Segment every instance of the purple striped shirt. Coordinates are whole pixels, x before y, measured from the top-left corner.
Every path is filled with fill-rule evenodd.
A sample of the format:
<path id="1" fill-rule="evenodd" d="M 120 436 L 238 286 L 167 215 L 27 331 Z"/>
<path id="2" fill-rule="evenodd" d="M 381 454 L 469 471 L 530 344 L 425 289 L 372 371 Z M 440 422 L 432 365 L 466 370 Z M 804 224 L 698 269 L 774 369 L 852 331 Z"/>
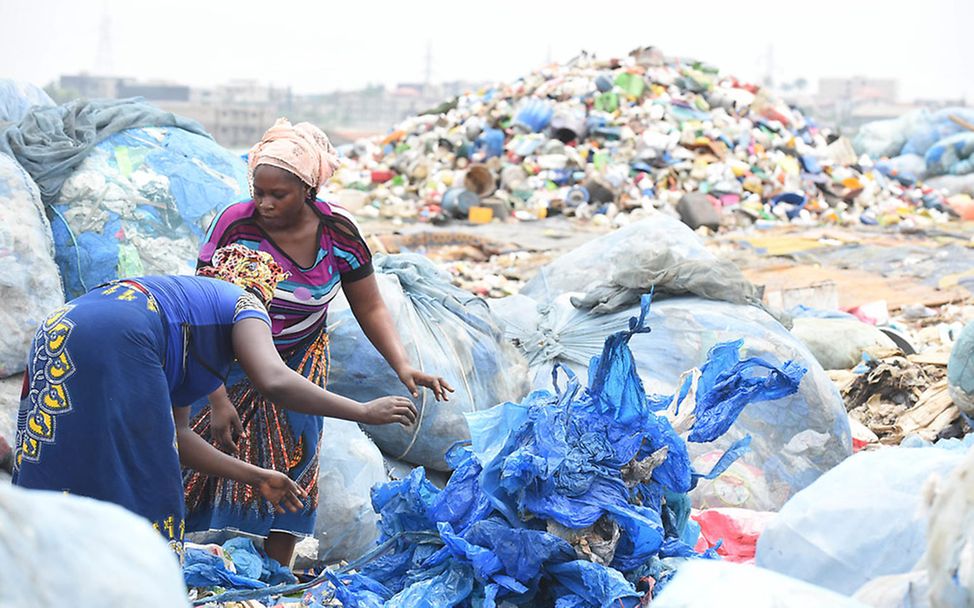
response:
<path id="1" fill-rule="evenodd" d="M 232 204 L 225 209 L 212 222 L 200 251 L 197 267 L 210 265 L 213 253 L 219 248 L 232 243 L 239 243 L 256 250 L 268 252 L 291 276 L 277 286 L 269 311 L 275 343 L 279 351 L 285 351 L 317 332 L 326 323 L 328 303 L 338 294 L 342 282 L 353 282 L 369 276 L 373 271 L 370 252 L 352 216 L 339 206 L 318 200 L 313 207 L 319 218 L 319 244 L 315 263 L 310 267 L 301 267 L 276 245 L 256 221 L 254 200 Z"/>

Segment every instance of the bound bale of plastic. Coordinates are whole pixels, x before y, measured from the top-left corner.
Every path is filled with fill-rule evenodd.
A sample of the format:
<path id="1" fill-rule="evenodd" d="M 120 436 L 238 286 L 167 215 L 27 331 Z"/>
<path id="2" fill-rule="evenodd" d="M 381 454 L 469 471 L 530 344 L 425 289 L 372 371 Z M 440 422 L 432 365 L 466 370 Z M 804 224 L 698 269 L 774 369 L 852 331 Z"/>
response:
<path id="1" fill-rule="evenodd" d="M 27 353 L 35 331 L 46 314 L 64 303 L 60 274 L 54 259 L 55 254 L 50 225 L 36 186 L 29 176 L 14 159 L 0 152 L 0 270 L 0 378 L 25 370 Z"/>
<path id="2" fill-rule="evenodd" d="M 505 340 L 487 304 L 481 299 L 451 285 L 448 278 L 423 256 L 412 254 L 377 257 L 375 264 L 381 294 L 391 313 L 411 363 L 424 372 L 445 378 L 456 390 L 447 403 L 437 403 L 430 390 L 422 389 L 414 402 L 419 412 L 418 422 L 410 429 L 400 425 L 368 426 L 366 430 L 384 453 L 392 458 L 442 471 L 449 470 L 445 457 L 447 450 L 456 443 L 470 439 L 464 414 L 523 397 L 527 386 L 527 368 L 522 358 Z M 337 303 L 330 313 L 329 325 L 331 360 L 328 390 L 362 402 L 388 395 L 411 396 L 390 367 L 367 339 L 346 304 Z"/>
<path id="3" fill-rule="evenodd" d="M 19 122 L 33 106 L 55 106 L 54 102 L 44 90 L 32 84 L 10 79 L 0 79 L 0 122 Z"/>
<path id="4" fill-rule="evenodd" d="M 888 336 L 874 326 L 867 324 L 855 319 L 809 318 L 794 319 L 794 325 L 791 332 L 808 347 L 822 367 L 827 370 L 842 370 L 854 368 L 861 360 L 863 353 L 877 349 L 895 349 L 896 345 Z"/>
<path id="5" fill-rule="evenodd" d="M 881 576 L 901 574 L 911 571 L 926 549 L 922 504 L 923 488 L 932 475 L 946 476 L 964 459 L 964 451 L 935 448 L 900 448 L 857 453 L 791 499 L 759 538 L 756 559 L 757 565 L 845 594 L 853 594 L 868 581 Z"/>
<path id="6" fill-rule="evenodd" d="M 118 278 L 148 274 L 189 274 L 193 272 L 200 240 L 217 210 L 246 196 L 248 189 L 246 165 L 242 159 L 226 150 L 210 139 L 177 127 L 129 129 L 113 135 L 98 144 L 63 186 L 58 199 L 52 206 L 51 218 L 58 265 L 62 273 L 67 297 L 73 298 L 102 283 Z"/>
<path id="7" fill-rule="evenodd" d="M 144 520 L 121 507 L 87 498 L 56 492 L 26 490 L 0 482 L 0 569 L 0 606 L 28 606 L 36 608 L 54 608 L 62 606 L 133 606 L 167 608 L 189 605 L 181 571 L 175 554 L 157 531 Z"/>
<path id="8" fill-rule="evenodd" d="M 319 496 L 315 535 L 319 543 L 317 557 L 318 561 L 329 563 L 354 560 L 372 548 L 378 535 L 378 517 L 372 508 L 371 491 L 373 486 L 387 481 L 385 466 L 381 452 L 354 422 L 325 418 L 323 433 L 329 447 L 321 452 L 319 466 Z"/>
<path id="9" fill-rule="evenodd" d="M 727 433 L 711 444 L 690 444 L 690 455 L 697 470 L 709 470 L 725 450 L 748 434 L 752 437 L 749 451 L 716 480 L 702 480 L 692 494 L 696 508 L 737 507 L 775 512 L 793 495 L 853 453 L 847 413 L 837 389 L 808 349 L 767 313 L 757 307 L 691 297 L 677 297 L 654 302 L 650 314 L 651 333 L 634 336 L 629 343 L 640 375 L 648 393 L 671 394 L 679 388 L 683 371 L 703 365 L 710 349 L 718 343 L 743 340 L 743 356 L 760 358 L 775 364 L 791 360 L 808 370 L 795 394 L 777 400 L 754 403 L 746 407 Z M 548 303 L 537 303 L 522 294 L 490 302 L 492 309 L 502 322 L 507 336 L 528 360 L 533 389 L 548 386 L 554 364 L 565 364 L 584 379 L 592 356 L 596 355 L 605 337 L 626 327 L 630 318 L 639 313 L 636 307 L 615 313 L 595 315 L 572 306 L 569 292 Z"/>
<path id="10" fill-rule="evenodd" d="M 955 405 L 968 416 L 974 416 L 974 323 L 968 323 L 963 330 L 952 348 L 948 364 L 948 387 L 949 393 Z"/>

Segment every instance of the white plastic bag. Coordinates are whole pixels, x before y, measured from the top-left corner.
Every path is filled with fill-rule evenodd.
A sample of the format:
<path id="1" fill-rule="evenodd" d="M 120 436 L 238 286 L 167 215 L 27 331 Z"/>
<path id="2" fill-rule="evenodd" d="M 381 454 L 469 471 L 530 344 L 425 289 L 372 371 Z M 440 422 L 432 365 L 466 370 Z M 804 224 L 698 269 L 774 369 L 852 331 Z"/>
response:
<path id="1" fill-rule="evenodd" d="M 829 472 L 789 501 L 759 539 L 756 560 L 757 565 L 845 594 L 852 594 L 870 580 L 879 576 L 901 574 L 913 569 L 926 547 L 921 489 L 930 475 L 946 475 L 960 463 L 964 455 L 963 451 L 934 448 L 912 448 L 896 447 L 857 453 Z"/>
<path id="2" fill-rule="evenodd" d="M 58 492 L 26 490 L 0 482 L 0 606 L 42 608 L 114 606 L 138 606 L 144 608 L 170 608 L 188 605 L 186 591 L 177 558 L 159 533 L 143 519 L 116 505 Z"/>
<path id="3" fill-rule="evenodd" d="M 412 254 L 378 257 L 375 262 L 381 295 L 389 309 L 408 356 L 415 367 L 427 373 L 445 378 L 456 390 L 444 404 L 436 402 L 430 390 L 420 388 L 420 396 L 414 400 L 419 412 L 418 422 L 409 428 L 396 424 L 365 427 L 368 433 L 387 456 L 438 470 L 449 470 L 444 455 L 455 443 L 468 440 L 469 432 L 464 414 L 523 397 L 527 389 L 526 366 L 522 358 L 504 339 L 489 308 L 483 300 L 457 288 L 426 258 Z M 410 396 L 394 372 L 367 339 L 349 309 L 337 304 L 329 313 L 331 363 L 328 385 L 330 391 L 364 402 L 386 395 Z"/>
<path id="4" fill-rule="evenodd" d="M 382 454 L 359 427 L 353 422 L 325 417 L 319 467 L 319 497 L 315 536 L 319 542 L 317 560 L 329 563 L 356 559 L 368 551 L 378 537 L 377 516 L 371 506 L 371 487 L 387 480 Z"/>
<path id="5" fill-rule="evenodd" d="M 652 608 L 845 608 L 866 608 L 865 604 L 804 582 L 753 566 L 713 560 L 690 560 L 680 566 L 673 578 L 652 602 Z"/>
<path id="6" fill-rule="evenodd" d="M 18 373 L 25 369 L 28 349 L 38 326 L 46 314 L 64 303 L 64 298 L 59 271 L 54 259 L 54 247 L 50 226 L 36 186 L 25 171 L 10 157 L 0 152 L 0 303 L 0 378 Z"/>

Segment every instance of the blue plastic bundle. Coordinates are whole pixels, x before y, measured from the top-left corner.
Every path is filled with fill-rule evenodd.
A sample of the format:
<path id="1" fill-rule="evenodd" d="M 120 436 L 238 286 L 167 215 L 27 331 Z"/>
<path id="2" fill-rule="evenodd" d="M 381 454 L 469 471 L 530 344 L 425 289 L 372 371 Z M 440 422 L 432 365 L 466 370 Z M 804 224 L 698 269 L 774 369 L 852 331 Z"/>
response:
<path id="1" fill-rule="evenodd" d="M 569 371 L 566 389 L 544 390 L 533 391 L 522 403 L 506 403 L 468 416 L 472 445 L 453 447 L 447 458 L 455 471 L 443 491 L 434 487 L 419 468 L 405 479 L 373 488 L 373 507 L 381 514 L 379 542 L 390 548 L 354 574 L 331 577 L 331 583 L 306 594 L 305 602 L 314 606 L 336 597 L 346 608 L 453 606 L 541 605 L 574 608 L 639 605 L 648 577 L 659 587 L 671 576 L 675 558 L 714 557 L 714 553 L 696 554 L 687 524 L 691 505 L 686 495 L 701 477 L 715 478 L 748 448 L 748 436 L 735 443 L 706 475 L 691 468 L 686 441 L 708 442 L 723 434 L 748 403 L 781 398 L 796 392 L 806 370 L 790 360 L 780 367 L 758 358 L 740 359 L 741 341 L 716 345 L 704 367 L 687 373 L 673 396 L 646 395 L 627 342 L 636 334 L 648 332 L 649 297 L 642 298 L 640 316 L 631 320 L 628 329 L 609 336 L 600 355 L 592 358 L 586 387 Z"/>
<path id="2" fill-rule="evenodd" d="M 193 272 L 200 239 L 217 210 L 246 196 L 248 190 L 246 164 L 211 139 L 179 127 L 129 129 L 111 135 L 93 147 L 83 161 L 64 182 L 55 201 L 50 205 L 57 263 L 60 267 L 67 297 L 75 297 L 106 281 L 144 274 L 187 274 Z"/>
<path id="3" fill-rule="evenodd" d="M 974 172 L 974 133 L 965 132 L 942 139 L 928 149 L 925 156 L 928 175 L 941 175 L 945 174 L 962 175 Z"/>

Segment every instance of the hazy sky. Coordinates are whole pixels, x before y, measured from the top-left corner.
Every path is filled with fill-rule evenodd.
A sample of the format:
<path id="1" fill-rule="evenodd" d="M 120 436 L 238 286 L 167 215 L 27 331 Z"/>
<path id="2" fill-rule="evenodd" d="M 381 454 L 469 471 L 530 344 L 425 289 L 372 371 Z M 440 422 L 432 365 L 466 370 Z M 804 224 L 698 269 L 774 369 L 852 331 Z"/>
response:
<path id="1" fill-rule="evenodd" d="M 428 43 L 432 48 L 432 80 L 510 80 L 543 65 L 548 58 L 564 62 L 584 48 L 601 57 L 620 56 L 636 46 L 655 45 L 668 54 L 695 56 L 745 79 L 758 80 L 768 71 L 769 48 L 776 80 L 862 75 L 900 79 L 900 97 L 963 97 L 974 103 L 974 37 L 968 31 L 974 20 L 974 0 L 826 0 L 797 2 L 785 0 L 689 0 L 583 1 L 485 0 L 481 1 L 279 0 L 264 2 L 212 0 L 0 0 L 0 75 L 45 85 L 61 74 L 83 71 L 211 85 L 238 77 L 291 86 L 299 93 L 355 88 L 366 84 L 423 81 Z"/>

